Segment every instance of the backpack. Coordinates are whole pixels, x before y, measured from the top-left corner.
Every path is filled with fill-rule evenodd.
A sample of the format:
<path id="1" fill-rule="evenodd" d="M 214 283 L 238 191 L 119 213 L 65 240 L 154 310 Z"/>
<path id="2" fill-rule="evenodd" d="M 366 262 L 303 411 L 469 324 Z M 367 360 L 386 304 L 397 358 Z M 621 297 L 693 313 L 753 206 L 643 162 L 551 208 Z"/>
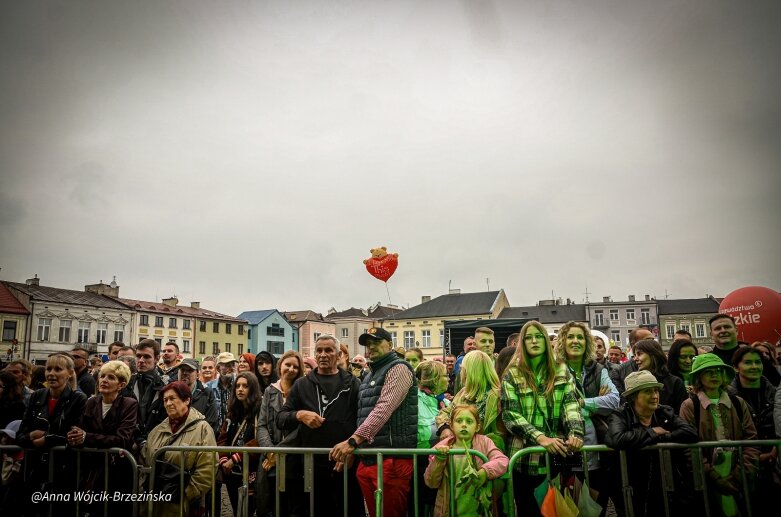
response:
<path id="1" fill-rule="evenodd" d="M 742 423 L 743 417 L 743 408 L 741 403 L 741 399 L 737 395 L 727 392 L 733 406 L 736 410 L 739 419 Z M 699 399 L 696 394 L 690 394 L 689 397 L 693 402 L 694 416 L 695 427 L 699 425 L 700 417 L 700 412 L 701 404 Z"/>

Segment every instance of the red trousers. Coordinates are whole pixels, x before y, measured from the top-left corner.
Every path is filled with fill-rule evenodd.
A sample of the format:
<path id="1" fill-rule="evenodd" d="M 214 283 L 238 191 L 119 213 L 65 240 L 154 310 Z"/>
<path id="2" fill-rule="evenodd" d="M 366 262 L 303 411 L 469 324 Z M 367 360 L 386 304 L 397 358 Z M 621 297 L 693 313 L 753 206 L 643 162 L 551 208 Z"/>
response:
<path id="1" fill-rule="evenodd" d="M 409 458 L 389 458 L 383 460 L 383 517 L 405 517 L 407 510 L 407 502 L 410 486 L 410 480 L 413 474 L 413 460 Z M 377 465 L 365 465 L 361 463 L 357 470 L 357 478 L 371 517 L 376 517 L 374 493 L 377 488 Z"/>

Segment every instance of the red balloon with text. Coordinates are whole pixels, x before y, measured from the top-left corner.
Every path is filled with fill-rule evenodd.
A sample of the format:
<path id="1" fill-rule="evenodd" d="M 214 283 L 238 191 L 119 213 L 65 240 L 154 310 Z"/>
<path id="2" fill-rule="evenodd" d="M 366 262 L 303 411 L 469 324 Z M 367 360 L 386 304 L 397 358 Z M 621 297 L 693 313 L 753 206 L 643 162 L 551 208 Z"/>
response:
<path id="1" fill-rule="evenodd" d="M 749 343 L 756 341 L 768 341 L 774 344 L 781 338 L 781 294 L 772 289 L 759 286 L 748 286 L 736 290 L 728 294 L 722 301 L 719 308 L 719 312 L 728 314 L 735 318 L 737 326 L 739 340 Z"/>
<path id="2" fill-rule="evenodd" d="M 373 256 L 363 261 L 368 272 L 376 278 L 385 282 L 393 275 L 397 268 L 398 264 L 398 253 L 388 254 L 385 246 L 369 250 Z"/>

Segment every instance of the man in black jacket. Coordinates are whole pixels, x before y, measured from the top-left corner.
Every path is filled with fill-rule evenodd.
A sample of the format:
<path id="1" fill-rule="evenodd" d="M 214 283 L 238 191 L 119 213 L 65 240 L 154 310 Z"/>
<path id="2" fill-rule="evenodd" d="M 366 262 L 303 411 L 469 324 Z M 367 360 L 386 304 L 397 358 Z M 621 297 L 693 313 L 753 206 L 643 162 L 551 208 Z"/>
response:
<path id="1" fill-rule="evenodd" d="M 154 339 L 144 339 L 136 346 L 136 365 L 137 371 L 120 395 L 134 397 L 138 402 L 138 413 L 136 443 L 139 447 L 144 443 L 149 432 L 166 418 L 166 413 L 162 404 L 162 399 L 159 395 L 159 390 L 165 385 L 156 368 L 160 353 L 160 345 Z"/>
<path id="2" fill-rule="evenodd" d="M 89 373 L 88 362 L 89 353 L 85 348 L 79 347 L 74 347 L 71 352 L 71 356 L 73 359 L 77 376 L 77 383 L 79 390 L 83 392 L 87 397 L 90 397 L 96 393 L 96 379 Z"/>
<path id="3" fill-rule="evenodd" d="M 297 380 L 290 392 L 286 401 L 277 417 L 277 427 L 289 431 L 299 428 L 298 437 L 300 446 L 305 447 L 329 448 L 349 438 L 357 427 L 358 390 L 361 382 L 348 372 L 338 368 L 339 343 L 336 337 L 322 334 L 315 343 L 315 353 L 318 366 L 307 375 Z M 317 455 L 314 461 L 314 478 L 315 508 L 327 509 L 336 516 L 343 513 L 342 465 L 328 460 L 328 455 Z M 347 467 L 353 470 L 348 476 L 348 515 L 363 515 L 363 501 L 354 470 L 356 465 Z"/>
<path id="4" fill-rule="evenodd" d="M 216 440 L 221 423 L 219 419 L 218 405 L 214 393 L 210 388 L 203 386 L 198 377 L 199 365 L 195 359 L 189 358 L 185 358 L 177 367 L 178 375 L 178 379 L 188 385 L 192 393 L 192 397 L 190 406 L 198 410 L 205 418 L 214 431 Z"/>

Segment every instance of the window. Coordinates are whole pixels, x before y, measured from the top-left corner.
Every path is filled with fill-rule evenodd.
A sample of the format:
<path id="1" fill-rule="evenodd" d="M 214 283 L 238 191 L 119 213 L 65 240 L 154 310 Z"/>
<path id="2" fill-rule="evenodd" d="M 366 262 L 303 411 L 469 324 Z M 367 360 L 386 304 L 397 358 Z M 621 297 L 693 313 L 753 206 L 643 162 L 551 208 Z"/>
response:
<path id="1" fill-rule="evenodd" d="M 368 333 L 368 329 L 366 328 L 364 328 L 362 334 L 366 334 Z"/>
<path id="2" fill-rule="evenodd" d="M 66 319 L 62 319 L 64 320 L 60 320 L 59 335 L 59 341 L 65 343 L 70 342 L 70 335 L 72 324 L 72 320 Z"/>
<path id="3" fill-rule="evenodd" d="M 204 332 L 206 331 L 207 324 L 206 321 L 200 321 L 199 324 L 199 331 Z"/>
<path id="4" fill-rule="evenodd" d="M 644 309 L 641 309 L 641 324 L 644 325 L 650 325 L 651 323 L 650 313 L 650 309 L 646 308 L 642 308 Z"/>
<path id="5" fill-rule="evenodd" d="M 140 315 L 140 325 L 143 326 L 148 326 L 149 324 L 148 319 L 148 315 Z"/>
<path id="6" fill-rule="evenodd" d="M 675 330 L 676 328 L 674 324 L 667 324 L 666 327 L 666 335 L 667 339 L 671 339 L 670 340 L 674 338 Z"/>
<path id="7" fill-rule="evenodd" d="M 215 333 L 219 333 L 219 322 L 213 322 L 213 332 Z"/>
<path id="8" fill-rule="evenodd" d="M 238 334 L 240 335 L 244 335 L 244 325 L 240 325 L 242 324 L 238 325 Z"/>
<path id="9" fill-rule="evenodd" d="M 231 347 L 231 343 L 226 343 L 225 347 L 225 351 L 228 352 L 232 352 Z"/>
<path id="10" fill-rule="evenodd" d="M 440 343 L 439 341 L 440 346 L 444 346 L 445 344 L 445 336 L 444 329 L 440 329 L 439 333 Z"/>
<path id="11" fill-rule="evenodd" d="M 626 310 L 626 314 L 627 324 L 630 325 L 634 325 L 635 323 L 635 310 L 633 307 L 632 309 L 628 309 Z"/>
<path id="12" fill-rule="evenodd" d="M 690 325 L 688 321 L 681 321 L 680 324 L 679 328 L 683 331 L 684 330 L 690 333 Z"/>
<path id="13" fill-rule="evenodd" d="M 349 332 L 348 328 L 342 328 L 341 331 L 341 336 L 342 338 L 346 338 L 349 337 Z"/>
<path id="14" fill-rule="evenodd" d="M 177 319 L 175 318 L 169 318 L 169 328 L 177 328 Z"/>
<path id="15" fill-rule="evenodd" d="M 620 346 L 621 342 L 620 331 L 612 331 L 611 334 L 611 340 Z"/>
<path id="16" fill-rule="evenodd" d="M 98 325 L 96 339 L 96 343 L 101 344 L 106 344 L 106 338 L 108 323 L 99 323 Z"/>
<path id="17" fill-rule="evenodd" d="M 191 320 L 187 319 L 184 319 L 183 322 L 183 330 L 190 330 L 191 326 Z"/>
<path id="18" fill-rule="evenodd" d="M 618 309 L 610 309 L 609 314 L 611 324 L 615 323 L 619 323 L 619 313 Z"/>
<path id="19" fill-rule="evenodd" d="M 597 311 L 595 311 L 594 320 L 594 326 L 596 327 L 600 327 L 604 326 L 604 317 L 602 309 Z"/>
<path id="20" fill-rule="evenodd" d="M 190 352 L 190 341 L 188 340 L 183 340 L 183 352 L 188 353 Z"/>
<path id="21" fill-rule="evenodd" d="M 90 322 L 84 321 L 80 321 L 78 326 L 77 337 L 77 343 L 89 343 Z"/>
<path id="22" fill-rule="evenodd" d="M 155 319 L 155 326 L 158 327 L 163 327 L 163 317 L 161 316 L 156 316 Z"/>
<path id="23" fill-rule="evenodd" d="M 121 325 L 115 324 L 114 329 L 114 342 L 123 342 L 124 340 L 124 325 Z"/>
<path id="24" fill-rule="evenodd" d="M 284 342 L 278 341 L 267 341 L 267 348 L 270 353 L 277 355 L 284 353 Z"/>
<path id="25" fill-rule="evenodd" d="M 3 328 L 2 341 L 11 341 L 16 338 L 16 334 L 17 322 L 15 321 L 5 321 L 3 324 Z"/>
<path id="26" fill-rule="evenodd" d="M 397 333 L 396 331 L 392 331 L 390 332 L 392 340 L 391 339 L 394 349 L 397 345 Z"/>
<path id="27" fill-rule="evenodd" d="M 199 354 L 201 355 L 205 355 L 206 353 L 206 342 L 204 341 L 200 341 L 199 344 Z"/>
<path id="28" fill-rule="evenodd" d="M 214 355 L 218 355 L 220 352 L 219 347 L 219 343 L 217 342 L 213 342 L 212 347 L 212 354 Z"/>
<path id="29" fill-rule="evenodd" d="M 429 330 L 422 330 L 422 344 L 423 348 L 430 348 L 431 346 L 431 331 Z"/>
<path id="30" fill-rule="evenodd" d="M 695 323 L 695 337 L 698 338 L 703 338 L 706 336 L 705 331 L 705 324 L 703 323 Z"/>
<path id="31" fill-rule="evenodd" d="M 267 335 L 272 336 L 284 337 L 285 333 L 284 334 L 284 329 L 280 325 L 276 323 L 272 323 L 271 325 L 267 327 Z"/>
<path id="32" fill-rule="evenodd" d="M 249 341 L 251 338 L 251 328 L 248 328 L 247 331 L 247 335 Z M 293 341 L 295 341 L 295 334 L 291 337 L 293 337 Z"/>
<path id="33" fill-rule="evenodd" d="M 226 323 L 225 326 L 225 333 L 227 334 L 231 334 L 232 332 L 232 324 L 228 323 Z"/>
<path id="34" fill-rule="evenodd" d="M 404 345 L 405 349 L 413 348 L 415 345 L 415 332 L 413 331 L 404 331 Z"/>
<path id="35" fill-rule="evenodd" d="M 314 332 L 316 333 L 313 333 L 313 341 L 317 341 L 317 340 L 321 335 L 322 334 L 318 332 Z"/>
<path id="36" fill-rule="evenodd" d="M 238 344 L 237 347 L 237 355 L 239 355 L 243 354 L 243 344 Z"/>
<path id="37" fill-rule="evenodd" d="M 154 342 L 155 341 L 160 345 L 162 346 L 162 338 L 154 338 Z"/>

